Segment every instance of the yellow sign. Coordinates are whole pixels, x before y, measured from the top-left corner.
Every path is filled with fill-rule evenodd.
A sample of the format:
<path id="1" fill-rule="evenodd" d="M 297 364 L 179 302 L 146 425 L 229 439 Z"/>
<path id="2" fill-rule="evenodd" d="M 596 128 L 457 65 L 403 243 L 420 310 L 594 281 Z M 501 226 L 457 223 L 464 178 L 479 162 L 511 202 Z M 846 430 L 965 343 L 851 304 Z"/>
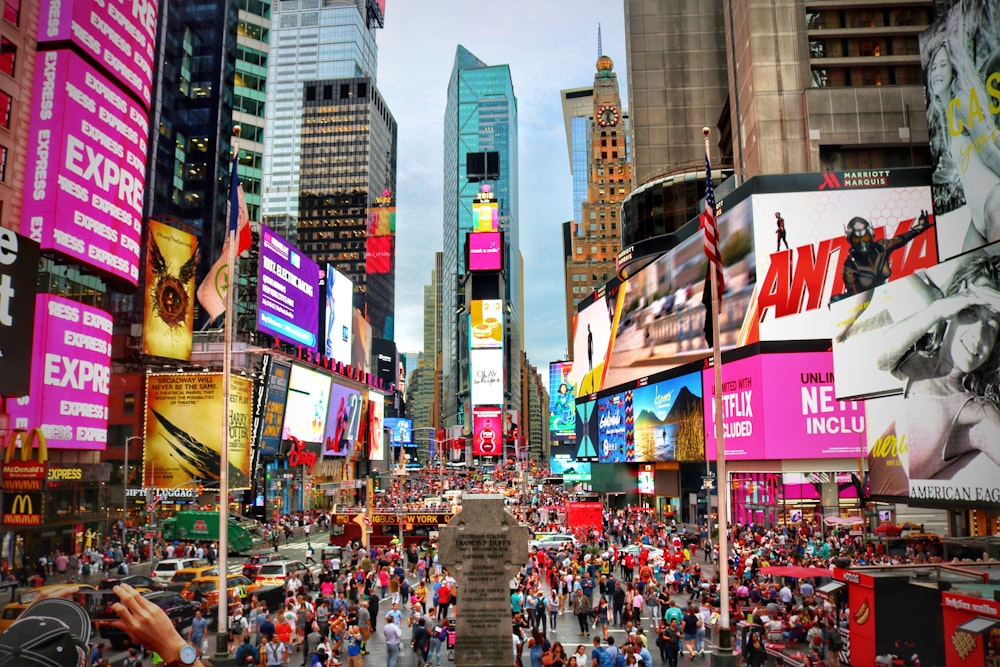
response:
<path id="1" fill-rule="evenodd" d="M 181 360 L 190 360 L 192 348 L 195 276 L 197 265 L 197 237 L 154 220 L 150 220 L 145 277 L 143 345 L 143 354 Z"/>
<path id="2" fill-rule="evenodd" d="M 9 507 L 5 507 L 2 517 L 2 521 L 5 526 L 36 526 L 41 524 L 41 514 L 36 514 L 34 510 L 36 501 L 41 506 L 40 493 L 19 493 L 12 495 L 11 499 L 5 502 L 10 502 Z"/>
<path id="3" fill-rule="evenodd" d="M 46 465 L 48 460 L 46 439 L 44 433 L 38 428 L 34 428 L 29 431 L 22 429 L 16 429 L 11 432 L 7 442 L 2 469 L 2 489 L 7 492 L 40 491 L 46 478 Z M 38 447 L 38 461 L 32 461 L 33 444 L 37 441 Z M 20 461 L 14 461 L 14 455 L 20 442 Z"/>
<path id="4" fill-rule="evenodd" d="M 470 323 L 471 336 L 470 345 L 472 349 L 491 348 L 502 348 L 504 339 L 503 301 L 498 299 L 473 300 L 471 304 Z"/>
<path id="5" fill-rule="evenodd" d="M 494 200 L 483 202 L 478 201 L 473 203 L 473 231 L 480 232 L 499 231 L 498 214 L 498 203 Z"/>

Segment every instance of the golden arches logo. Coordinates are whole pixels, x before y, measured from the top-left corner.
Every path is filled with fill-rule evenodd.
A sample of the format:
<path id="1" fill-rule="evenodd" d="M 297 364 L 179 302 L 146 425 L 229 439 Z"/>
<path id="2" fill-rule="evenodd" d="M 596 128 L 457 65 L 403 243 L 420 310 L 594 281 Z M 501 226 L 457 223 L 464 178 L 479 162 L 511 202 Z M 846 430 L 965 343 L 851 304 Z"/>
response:
<path id="1" fill-rule="evenodd" d="M 39 454 L 38 461 L 44 463 L 48 461 L 47 444 L 44 432 L 40 428 L 36 427 L 29 430 L 25 429 L 16 429 L 11 432 L 7 442 L 4 458 L 4 463 L 12 463 L 19 438 L 21 443 L 21 462 L 27 462 L 31 460 L 35 442 L 37 441 Z"/>
<path id="2" fill-rule="evenodd" d="M 11 510 L 11 514 L 20 515 L 30 515 L 34 514 L 33 508 L 33 504 L 31 496 L 27 494 L 17 494 L 12 501 Z"/>

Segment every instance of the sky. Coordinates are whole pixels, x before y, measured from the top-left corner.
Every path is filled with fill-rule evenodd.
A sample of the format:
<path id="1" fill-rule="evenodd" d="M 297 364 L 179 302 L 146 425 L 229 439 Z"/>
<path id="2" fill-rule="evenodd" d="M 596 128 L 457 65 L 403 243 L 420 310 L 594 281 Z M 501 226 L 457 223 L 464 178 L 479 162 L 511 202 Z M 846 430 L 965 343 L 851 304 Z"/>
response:
<path id="1" fill-rule="evenodd" d="M 443 122 L 448 84 L 458 43 L 489 65 L 509 64 L 518 106 L 521 252 L 524 258 L 525 346 L 529 361 L 545 375 L 549 362 L 566 357 L 561 224 L 572 218 L 572 186 L 559 90 L 593 85 L 598 53 L 598 24 L 601 28 L 603 53 L 613 59 L 624 104 L 627 108 L 623 3 L 605 0 L 508 0 L 492 3 L 464 0 L 387 0 L 385 28 L 378 31 L 378 87 L 398 123 L 396 290 L 395 340 L 401 353 L 423 350 L 423 287 L 430 284 L 435 252 L 442 249 Z"/>

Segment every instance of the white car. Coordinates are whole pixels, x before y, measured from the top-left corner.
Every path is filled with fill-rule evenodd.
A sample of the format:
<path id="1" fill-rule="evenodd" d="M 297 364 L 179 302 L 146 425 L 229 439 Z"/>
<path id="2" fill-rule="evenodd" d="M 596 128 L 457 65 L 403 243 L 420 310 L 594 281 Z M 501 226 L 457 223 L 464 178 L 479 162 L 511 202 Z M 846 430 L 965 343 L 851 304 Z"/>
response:
<path id="1" fill-rule="evenodd" d="M 545 549 L 558 550 L 561 548 L 575 548 L 577 544 L 576 537 L 566 534 L 554 534 L 548 535 L 538 540 L 533 540 L 529 542 L 529 547 L 538 550 Z"/>
<path id="2" fill-rule="evenodd" d="M 195 567 L 200 564 L 200 560 L 196 558 L 177 558 L 173 559 L 165 559 L 159 562 L 150 575 L 162 583 L 170 583 L 176 573 L 180 570 Z"/>

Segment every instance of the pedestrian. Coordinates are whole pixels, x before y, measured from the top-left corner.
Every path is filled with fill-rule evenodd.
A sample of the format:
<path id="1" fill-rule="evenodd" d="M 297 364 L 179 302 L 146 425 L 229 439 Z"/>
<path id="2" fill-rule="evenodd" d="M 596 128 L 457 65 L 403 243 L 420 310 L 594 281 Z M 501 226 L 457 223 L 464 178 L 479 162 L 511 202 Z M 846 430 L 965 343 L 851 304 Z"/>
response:
<path id="1" fill-rule="evenodd" d="M 387 650 L 387 658 L 386 667 L 395 667 L 398 659 L 401 636 L 402 636 L 400 628 L 395 622 L 394 615 L 390 613 L 385 615 L 385 624 L 382 631 Z"/>
<path id="2" fill-rule="evenodd" d="M 590 621 L 592 610 L 590 599 L 583 595 L 582 589 L 576 589 L 572 602 L 572 610 L 578 621 L 580 631 L 579 636 L 584 637 L 588 635 Z"/>
<path id="3" fill-rule="evenodd" d="M 748 667 L 763 667 L 767 658 L 767 654 L 762 644 L 760 634 L 756 632 L 751 632 L 742 652 L 744 663 Z M 804 663 L 804 667 L 811 667 L 808 662 L 808 655 Z"/>

